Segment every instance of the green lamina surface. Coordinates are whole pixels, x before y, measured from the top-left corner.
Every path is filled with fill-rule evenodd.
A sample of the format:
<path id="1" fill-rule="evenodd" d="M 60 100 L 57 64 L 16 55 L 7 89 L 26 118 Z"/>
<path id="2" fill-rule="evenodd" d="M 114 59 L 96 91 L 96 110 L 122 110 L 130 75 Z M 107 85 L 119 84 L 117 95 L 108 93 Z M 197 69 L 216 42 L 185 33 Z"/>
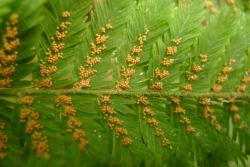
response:
<path id="1" fill-rule="evenodd" d="M 250 29 L 250 0 L 97 0 L 0 0 L 0 167 L 93 167 L 97 166 L 124 167 L 164 166 L 169 167 L 214 167 L 249 166 L 250 138 Z"/>

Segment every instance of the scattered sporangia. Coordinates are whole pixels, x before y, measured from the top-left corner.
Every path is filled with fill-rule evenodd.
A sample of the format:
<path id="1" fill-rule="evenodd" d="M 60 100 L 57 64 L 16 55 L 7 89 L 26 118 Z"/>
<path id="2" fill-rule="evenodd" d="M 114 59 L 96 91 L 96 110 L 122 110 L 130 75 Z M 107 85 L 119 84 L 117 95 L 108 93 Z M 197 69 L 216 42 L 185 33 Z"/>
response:
<path id="1" fill-rule="evenodd" d="M 233 97 L 231 97 L 227 99 L 229 105 L 229 109 L 230 113 L 232 119 L 235 124 L 240 129 L 242 129 L 246 127 L 244 122 L 242 120 L 241 122 L 241 117 L 239 113 L 239 108 L 236 104 L 236 99 Z"/>
<path id="2" fill-rule="evenodd" d="M 19 100 L 20 105 L 21 104 L 30 106 L 31 105 L 34 103 L 34 98 L 31 96 L 25 96 L 20 99 Z"/>
<path id="3" fill-rule="evenodd" d="M 166 67 L 168 67 L 172 65 L 173 65 L 174 61 L 174 59 L 170 59 L 164 58 L 162 61 L 162 65 Z"/>
<path id="4" fill-rule="evenodd" d="M 72 105 L 72 100 L 70 96 L 62 95 L 60 96 L 56 99 L 55 105 L 58 106 L 61 104 L 66 105 Z"/>
<path id="5" fill-rule="evenodd" d="M 184 90 L 189 92 L 192 91 L 192 84 L 189 83 L 187 84 L 183 87 Z"/>
<path id="6" fill-rule="evenodd" d="M 202 67 L 200 65 L 194 64 L 192 66 L 192 70 L 194 73 L 198 73 L 202 71 Z"/>
<path id="7" fill-rule="evenodd" d="M 80 151 L 84 151 L 89 142 L 88 141 L 86 138 L 86 136 L 85 132 L 81 129 L 82 125 L 81 121 L 80 121 L 76 118 L 76 114 L 77 112 L 74 108 L 72 103 L 72 99 L 71 96 L 63 95 L 61 95 L 56 99 L 55 104 L 56 107 L 62 106 L 64 111 L 63 111 L 62 115 L 66 118 L 67 131 L 70 133 L 72 133 L 72 136 L 73 140 L 79 143 L 79 149 Z"/>
<path id="8" fill-rule="evenodd" d="M 161 144 L 163 147 L 169 146 L 171 143 L 169 140 L 170 139 L 164 138 Z"/>
<path id="9" fill-rule="evenodd" d="M 163 88 L 163 83 L 161 82 L 155 82 L 152 86 L 153 89 L 156 90 L 162 90 Z"/>
<path id="10" fill-rule="evenodd" d="M 121 82 L 117 82 L 117 86 L 122 89 L 129 89 L 130 88 L 129 85 L 129 81 L 119 81 Z"/>
<path id="11" fill-rule="evenodd" d="M 196 132 L 196 129 L 195 128 L 191 126 L 187 126 L 186 131 L 188 134 L 192 134 Z"/>
<path id="12" fill-rule="evenodd" d="M 210 118 L 210 121 L 211 125 L 215 127 L 215 128 L 218 132 L 222 130 L 222 128 L 218 121 L 217 122 L 217 118 L 215 114 L 212 113 L 214 113 L 214 109 L 213 109 L 210 107 L 211 103 L 211 99 L 207 97 L 202 97 L 201 99 L 200 97 L 199 104 L 203 106 L 203 117 L 207 119 L 208 118 Z"/>
<path id="13" fill-rule="evenodd" d="M 0 160 L 4 159 L 7 155 L 6 151 L 8 148 L 8 137 L 4 132 L 5 127 L 6 129 L 6 124 L 4 122 L 0 122 Z"/>
<path id="14" fill-rule="evenodd" d="M 155 71 L 155 77 L 159 79 L 162 79 L 169 75 L 169 72 L 165 70 L 164 70 L 161 72 L 159 68 L 156 68 Z"/>
<path id="15" fill-rule="evenodd" d="M 44 79 L 40 81 L 39 82 L 37 86 L 39 86 L 41 88 L 49 88 L 53 86 L 53 82 L 51 77 Z"/>
<path id="16" fill-rule="evenodd" d="M 158 121 L 156 119 L 152 118 L 150 118 L 150 120 L 149 118 L 147 122 L 148 124 L 148 125 L 156 127 L 158 127 Z"/>
<path id="17" fill-rule="evenodd" d="M 237 123 L 238 127 L 241 129 L 245 128 L 247 126 L 244 126 L 245 123 L 241 121 L 241 118 L 239 114 L 238 113 L 239 108 L 236 104 L 235 101 L 237 100 L 233 97 L 229 97 L 231 98 L 228 98 L 229 108 L 229 110 L 231 114 L 232 119 L 234 123 Z M 236 91 L 241 92 L 239 93 L 243 93 L 245 92 L 247 87 L 250 82 L 250 69 L 247 69 L 245 73 L 241 80 L 241 84 L 237 86 L 236 87 Z"/>
<path id="18" fill-rule="evenodd" d="M 190 84 L 194 81 L 197 81 L 199 79 L 198 74 L 202 71 L 204 66 L 207 61 L 207 55 L 201 54 L 200 54 L 199 58 L 199 63 L 197 64 L 198 63 L 193 63 L 190 71 L 188 71 L 186 76 L 187 82 L 187 84 L 186 82 L 183 88 L 183 90 L 187 92 L 191 92 L 193 88 L 192 89 L 192 84 Z"/>
<path id="19" fill-rule="evenodd" d="M 183 115 L 186 115 L 186 110 L 181 107 L 180 103 L 181 101 L 179 97 L 174 96 L 174 97 L 171 98 L 171 101 L 174 106 L 175 106 L 174 112 L 177 116 L 178 114 L 179 122 L 179 123 L 183 124 L 185 126 L 185 130 L 187 134 L 192 134 L 196 132 L 196 130 L 191 124 L 191 120 L 187 117 Z"/>
<path id="20" fill-rule="evenodd" d="M 241 80 L 241 84 L 238 86 L 237 86 L 236 90 L 239 92 L 243 93 L 246 92 L 247 87 L 250 82 L 250 69 L 248 69 L 245 73 L 242 79 Z"/>
<path id="21" fill-rule="evenodd" d="M 164 68 L 167 68 L 174 64 L 174 59 L 172 57 L 176 55 L 178 50 L 178 46 L 181 44 L 181 40 L 182 39 L 178 38 L 176 39 L 171 40 L 171 46 L 167 47 L 166 50 L 166 55 L 169 57 L 163 59 L 161 63 L 161 67 L 156 67 L 154 71 L 154 82 L 151 86 L 152 89 L 157 90 L 159 91 L 163 89 L 164 86 L 162 80 L 166 79 L 170 72 Z M 170 57 L 172 58 L 169 58 Z"/>
<path id="22" fill-rule="evenodd" d="M 181 39 L 174 39 L 172 40 L 175 45 L 177 46 L 181 44 Z"/>
<path id="23" fill-rule="evenodd" d="M 20 103 L 23 107 L 22 109 L 21 107 L 19 118 L 21 123 L 23 123 L 26 125 L 26 129 L 25 132 L 31 136 L 32 142 L 32 147 L 36 152 L 37 155 L 41 157 L 45 157 L 49 155 L 50 150 L 49 147 L 49 143 L 46 135 L 41 132 L 41 130 L 43 127 L 43 126 L 39 121 L 40 113 L 36 111 L 35 112 L 32 106 L 35 100 L 34 99 L 32 96 L 25 96 L 20 99 L 19 100 L 19 105 Z"/>
<path id="24" fill-rule="evenodd" d="M 151 116 L 152 118 L 155 114 L 150 108 L 146 107 L 143 109 L 143 116 L 145 119 L 147 115 Z M 144 103 L 144 105 L 145 105 L 145 104 Z"/>
<path id="25" fill-rule="evenodd" d="M 41 80 L 36 83 L 35 84 L 36 87 L 45 88 L 49 88 L 53 86 L 53 81 L 51 75 L 55 74 L 56 73 L 58 69 L 56 65 L 57 62 L 61 59 L 63 59 L 64 55 L 62 51 L 65 47 L 65 42 L 64 44 L 65 38 L 66 38 L 68 33 L 67 29 L 70 27 L 71 23 L 72 22 L 67 21 L 70 17 L 70 12 L 66 11 L 65 10 L 62 14 L 62 17 L 63 21 L 57 26 L 56 31 L 53 37 L 51 37 L 51 41 L 50 48 L 48 48 L 45 54 L 47 57 L 45 62 L 45 60 L 41 60 L 40 65 L 40 74 L 42 78 L 42 80 Z"/>
<path id="26" fill-rule="evenodd" d="M 238 12 L 239 10 L 237 6 L 236 5 L 234 0 L 226 0 L 228 5 L 231 6 L 234 12 Z"/>
<path id="27" fill-rule="evenodd" d="M 133 141 L 131 139 L 127 137 L 126 137 L 121 141 L 122 145 L 127 146 L 127 145 L 131 145 Z"/>
<path id="28" fill-rule="evenodd" d="M 181 117 L 181 119 L 179 121 L 180 123 L 185 124 L 190 124 L 191 122 L 189 118 L 185 117 Z"/>
<path id="29" fill-rule="evenodd" d="M 177 52 L 177 47 L 175 46 L 171 46 L 173 47 L 167 47 L 166 53 L 167 51 L 167 55 L 174 56 Z"/>
<path id="30" fill-rule="evenodd" d="M 200 62 L 203 63 L 207 62 L 208 58 L 207 59 L 207 55 L 201 54 L 200 55 Z"/>
<path id="31" fill-rule="evenodd" d="M 11 78 L 11 74 L 12 75 L 15 73 L 17 64 L 16 65 L 16 61 L 18 56 L 18 48 L 20 45 L 20 41 L 18 37 L 18 29 L 17 25 L 19 21 L 19 16 L 16 14 L 12 14 L 14 15 L 10 16 L 9 20 L 6 24 L 5 30 L 5 34 L 2 36 L 2 40 L 3 48 L 0 48 L 0 88 L 12 87 L 11 86 L 11 85 L 13 81 Z"/>
<path id="32" fill-rule="evenodd" d="M 218 121 L 216 115 L 214 114 L 214 110 L 211 106 L 210 108 L 211 102 L 210 98 L 204 97 L 202 97 L 199 102 L 199 104 L 203 106 L 203 117 L 206 118 L 210 118 L 210 121 L 211 125 L 215 127 L 215 128 L 218 132 L 222 130 L 222 128 Z M 216 80 L 216 84 L 211 87 L 213 88 L 211 88 L 213 92 L 221 92 L 222 88 L 222 84 L 228 79 L 228 74 L 232 72 L 232 65 L 236 62 L 234 59 L 230 59 L 223 68 L 221 72 L 217 78 Z M 201 59 L 206 59 L 207 61 L 207 58 L 203 58 Z"/>
<path id="33" fill-rule="evenodd" d="M 190 84 L 194 81 L 197 81 L 199 77 L 198 78 L 198 74 L 202 71 L 204 66 L 208 59 L 206 54 L 200 54 L 199 57 L 199 63 L 193 63 L 191 67 L 190 71 L 188 71 L 186 76 L 187 80 L 187 84 L 186 82 L 183 88 L 183 90 L 187 92 L 191 92 L 193 89 L 192 84 Z M 196 132 L 196 129 L 189 124 L 191 124 L 191 120 L 189 118 L 182 116 L 181 116 L 179 122 L 185 125 L 186 125 L 186 132 L 189 134 Z M 186 110 L 181 107 L 180 106 L 180 99 L 177 97 L 173 97 L 172 99 L 172 103 L 175 104 L 175 109 L 174 113 L 178 114 L 178 115 L 182 115 L 186 114 Z"/>
<path id="34" fill-rule="evenodd" d="M 145 120 L 146 118 L 147 125 L 154 128 L 155 130 L 154 135 L 161 138 L 162 142 L 161 146 L 166 146 L 170 145 L 170 141 L 165 137 L 165 133 L 162 129 L 158 127 L 159 125 L 158 121 L 154 118 L 155 114 L 150 107 L 150 103 L 149 99 L 145 96 L 142 96 L 138 98 L 137 103 L 139 105 L 142 107 L 142 115 Z"/>
<path id="35" fill-rule="evenodd" d="M 205 8 L 208 8 L 212 14 L 214 14 L 218 13 L 218 10 L 214 4 L 211 0 L 204 0 L 205 6 Z"/>
<path id="36" fill-rule="evenodd" d="M 216 80 L 216 84 L 211 87 L 213 88 L 211 88 L 213 92 L 221 92 L 222 90 L 222 85 L 224 82 L 228 80 L 228 75 L 232 72 L 233 68 L 232 70 L 232 65 L 237 61 L 233 59 L 230 59 L 225 65 L 222 70 L 220 74 L 219 75 Z"/>
<path id="37" fill-rule="evenodd" d="M 125 78 L 129 78 L 134 76 L 135 74 L 135 69 L 128 69 L 122 68 L 121 71 L 121 76 L 123 76 Z"/>
<path id="38" fill-rule="evenodd" d="M 116 138 L 118 139 L 122 137 L 121 142 L 122 145 L 125 146 L 131 145 L 134 142 L 128 136 L 128 130 L 122 127 L 122 126 L 124 123 L 124 121 L 117 117 L 116 118 L 117 112 L 111 105 L 112 103 L 110 97 L 110 96 L 105 95 L 103 96 L 102 96 L 100 101 L 101 107 L 101 109 L 100 110 L 103 116 L 103 117 L 106 121 L 108 126 L 114 133 Z"/>
<path id="39" fill-rule="evenodd" d="M 122 80 L 117 82 L 117 87 L 124 90 L 130 88 L 129 81 L 129 79 L 133 77 L 135 75 L 136 71 L 135 72 L 135 67 L 140 61 L 141 60 L 139 56 L 140 54 L 143 50 L 143 45 L 146 40 L 149 30 L 146 28 L 145 28 L 143 36 L 142 34 L 139 34 L 138 40 L 138 44 L 137 46 L 133 46 L 131 50 L 128 54 L 126 58 L 126 67 L 122 67 L 120 70 L 120 73 L 122 77 Z"/>
<path id="40" fill-rule="evenodd" d="M 91 77 L 97 73 L 97 70 L 93 69 L 94 65 L 101 62 L 101 57 L 99 57 L 97 56 L 103 52 L 103 51 L 107 49 L 106 44 L 110 36 L 106 35 L 107 31 L 112 29 L 112 25 L 110 24 L 106 24 L 105 26 L 101 28 L 101 32 L 100 34 L 96 34 L 95 43 L 91 43 L 91 55 L 89 56 L 87 56 L 87 60 L 86 61 L 85 66 L 80 66 L 79 69 L 79 76 L 81 79 L 81 81 L 75 84 L 74 87 L 74 88 L 79 89 L 83 89 L 91 87 Z"/>

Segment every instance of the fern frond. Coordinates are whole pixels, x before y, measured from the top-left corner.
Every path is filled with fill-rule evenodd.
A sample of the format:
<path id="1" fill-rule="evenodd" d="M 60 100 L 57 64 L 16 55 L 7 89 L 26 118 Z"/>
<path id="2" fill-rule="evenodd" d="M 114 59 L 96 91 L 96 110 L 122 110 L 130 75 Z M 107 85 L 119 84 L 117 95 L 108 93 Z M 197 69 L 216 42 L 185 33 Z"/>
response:
<path id="1" fill-rule="evenodd" d="M 250 17 L 244 2 L 229 0 L 224 1 L 212 0 L 121 0 L 40 0 L 36 1 L 28 0 L 19 1 L 11 0 L 0 1 L 0 34 L 1 38 L 0 49 L 0 166 L 51 166 L 55 167 L 66 166 L 180 166 L 194 167 L 227 166 L 233 162 L 247 166 L 246 160 L 250 152 L 250 118 L 249 114 L 250 84 Z"/>

